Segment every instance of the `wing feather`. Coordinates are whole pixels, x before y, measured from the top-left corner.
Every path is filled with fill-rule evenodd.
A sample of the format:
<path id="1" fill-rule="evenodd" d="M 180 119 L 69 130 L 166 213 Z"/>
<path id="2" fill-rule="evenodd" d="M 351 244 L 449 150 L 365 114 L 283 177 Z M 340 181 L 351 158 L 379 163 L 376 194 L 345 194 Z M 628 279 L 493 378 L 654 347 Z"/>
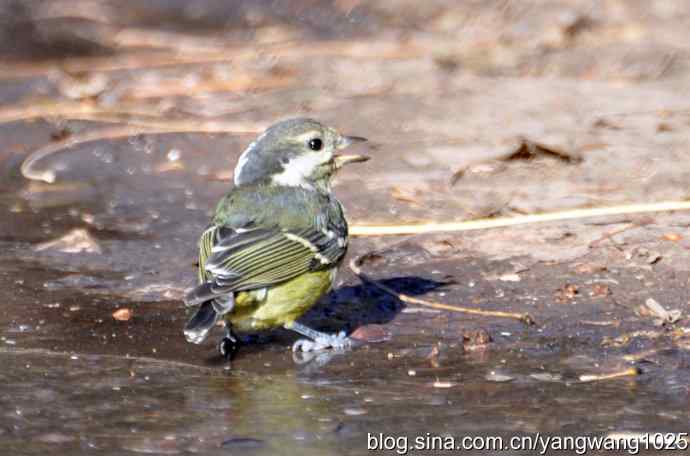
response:
<path id="1" fill-rule="evenodd" d="M 199 277 L 201 285 L 196 289 L 200 290 L 189 305 L 198 304 L 202 298 L 210 298 L 236 291 L 249 290 L 263 288 L 289 280 L 311 270 L 335 266 L 340 260 L 345 252 L 332 234 L 314 227 L 300 230 L 285 230 L 278 227 L 264 228 L 235 229 L 223 226 L 211 226 L 202 234 L 199 244 Z"/>

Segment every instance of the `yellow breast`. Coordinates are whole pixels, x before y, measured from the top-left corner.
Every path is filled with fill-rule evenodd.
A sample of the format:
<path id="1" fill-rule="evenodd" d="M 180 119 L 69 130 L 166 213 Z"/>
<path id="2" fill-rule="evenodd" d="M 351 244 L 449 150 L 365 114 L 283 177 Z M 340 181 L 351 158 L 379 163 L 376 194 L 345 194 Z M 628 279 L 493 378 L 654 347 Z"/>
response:
<path id="1" fill-rule="evenodd" d="M 270 288 L 236 293 L 235 298 L 235 306 L 231 312 L 225 318 L 239 331 L 251 331 L 271 329 L 283 326 L 294 321 L 315 305 L 320 298 L 331 289 L 335 279 L 337 268 L 307 273 L 299 276 L 291 280 Z"/>

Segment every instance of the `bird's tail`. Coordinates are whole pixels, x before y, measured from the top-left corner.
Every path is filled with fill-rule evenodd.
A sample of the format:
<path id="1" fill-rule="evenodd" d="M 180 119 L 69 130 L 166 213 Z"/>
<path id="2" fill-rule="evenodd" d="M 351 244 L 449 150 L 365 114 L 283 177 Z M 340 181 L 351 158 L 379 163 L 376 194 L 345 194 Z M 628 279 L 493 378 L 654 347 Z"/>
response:
<path id="1" fill-rule="evenodd" d="M 184 330 L 184 334 L 187 341 L 191 343 L 198 344 L 202 343 L 208 336 L 211 330 L 224 315 L 231 311 L 234 306 L 234 298 L 232 293 L 221 296 L 206 296 L 206 301 L 201 298 L 208 290 L 207 284 L 202 284 L 189 292 L 185 297 L 185 304 L 188 306 L 200 306 L 192 317 L 186 324 Z"/>

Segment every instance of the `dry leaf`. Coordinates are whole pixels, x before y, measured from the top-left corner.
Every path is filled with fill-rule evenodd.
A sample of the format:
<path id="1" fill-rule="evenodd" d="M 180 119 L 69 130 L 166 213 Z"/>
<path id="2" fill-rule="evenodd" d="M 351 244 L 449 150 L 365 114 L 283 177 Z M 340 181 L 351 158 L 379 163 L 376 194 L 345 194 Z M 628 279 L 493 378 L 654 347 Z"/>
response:
<path id="1" fill-rule="evenodd" d="M 420 205 L 419 201 L 415 198 L 414 193 L 407 190 L 404 190 L 397 186 L 394 186 L 391 190 L 391 197 L 399 201 L 409 203 L 416 206 Z"/>
<path id="2" fill-rule="evenodd" d="M 649 298 L 645 301 L 645 305 L 652 317 L 656 317 L 654 320 L 654 324 L 658 326 L 662 326 L 666 324 L 672 324 L 676 322 L 681 318 L 682 312 L 677 309 L 668 311 L 655 300 L 653 298 Z"/>
<path id="3" fill-rule="evenodd" d="M 55 250 L 66 253 L 79 253 L 83 252 L 92 253 L 102 253 L 102 250 L 96 241 L 89 233 L 86 229 L 74 229 L 58 239 L 41 243 L 35 246 L 35 251 Z"/>
<path id="4" fill-rule="evenodd" d="M 564 286 L 557 290 L 556 295 L 556 299 L 560 302 L 565 302 L 574 298 L 579 294 L 579 291 L 577 285 L 571 284 L 565 284 Z"/>
<path id="5" fill-rule="evenodd" d="M 354 332 L 350 334 L 350 337 L 354 339 L 369 343 L 375 343 L 387 341 L 391 338 L 391 333 L 382 325 L 371 324 L 358 327 Z"/>
<path id="6" fill-rule="evenodd" d="M 512 153 L 501 159 L 506 161 L 519 160 L 531 160 L 539 156 L 549 156 L 566 162 L 573 163 L 582 162 L 582 157 L 575 153 L 552 146 L 536 142 L 526 138 L 520 138 L 520 142 L 517 148 Z"/>
<path id="7" fill-rule="evenodd" d="M 607 284 L 595 283 L 592 288 L 592 289 L 589 294 L 593 297 L 604 297 L 608 296 L 612 294 L 610 289 L 608 285 Z"/>

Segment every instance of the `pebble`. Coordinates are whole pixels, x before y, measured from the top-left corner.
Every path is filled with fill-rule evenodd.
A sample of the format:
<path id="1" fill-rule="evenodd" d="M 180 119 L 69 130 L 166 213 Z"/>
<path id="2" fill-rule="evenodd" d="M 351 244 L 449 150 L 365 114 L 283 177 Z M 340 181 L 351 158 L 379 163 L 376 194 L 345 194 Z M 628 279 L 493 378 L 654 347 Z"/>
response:
<path id="1" fill-rule="evenodd" d="M 358 408 L 347 408 L 343 411 L 346 415 L 355 416 L 363 415 L 368 413 L 366 409 Z"/>

